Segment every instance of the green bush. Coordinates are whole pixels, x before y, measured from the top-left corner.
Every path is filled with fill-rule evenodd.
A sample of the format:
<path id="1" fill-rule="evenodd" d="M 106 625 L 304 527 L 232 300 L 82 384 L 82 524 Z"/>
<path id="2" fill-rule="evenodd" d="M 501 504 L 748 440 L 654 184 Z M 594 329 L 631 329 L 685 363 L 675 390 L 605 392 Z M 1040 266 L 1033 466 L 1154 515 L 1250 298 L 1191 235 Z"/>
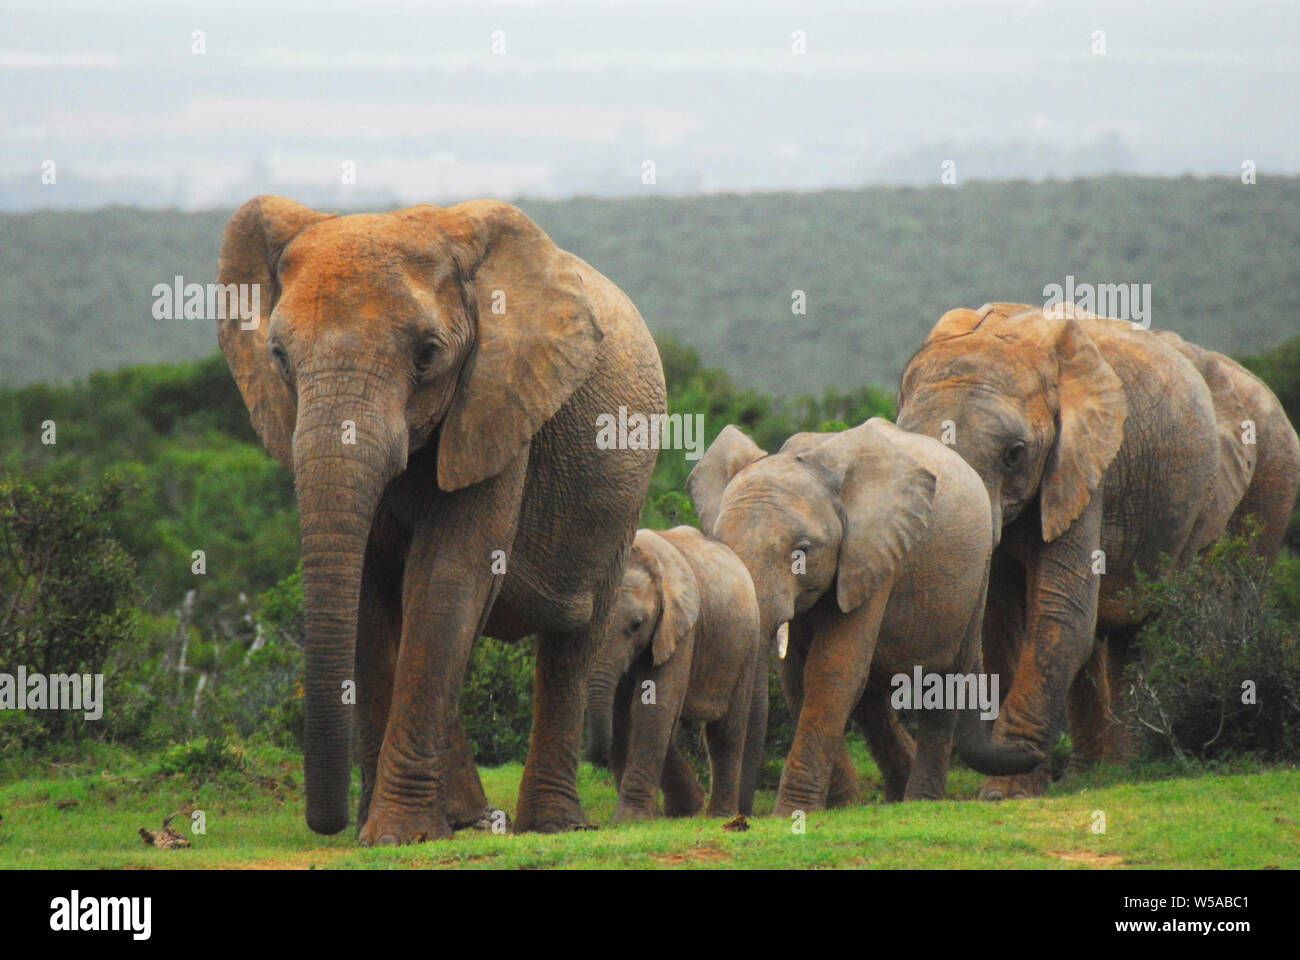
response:
<path id="1" fill-rule="evenodd" d="M 532 724 L 534 651 L 531 643 L 506 643 L 488 638 L 479 638 L 472 653 L 461 695 L 460 714 L 478 763 L 493 766 L 509 762 L 522 762 L 526 759 Z"/>
<path id="2" fill-rule="evenodd" d="M 224 771 L 241 771 L 247 766 L 243 749 L 239 744 L 229 742 L 224 738 L 202 737 L 191 741 L 172 745 L 158 755 L 156 769 L 158 774 L 165 776 L 185 775 L 196 781 L 204 780 Z"/>
<path id="3" fill-rule="evenodd" d="M 1120 718 L 1143 738 L 1149 753 L 1202 762 L 1245 752 L 1264 760 L 1300 760 L 1300 620 L 1297 613 L 1297 563 L 1283 558 L 1272 573 L 1252 547 L 1253 535 L 1220 540 L 1185 570 L 1165 570 L 1162 580 L 1142 578 L 1132 597 L 1135 611 L 1148 618 L 1139 637 L 1141 656 L 1127 671 L 1129 717 Z"/>
<path id="4" fill-rule="evenodd" d="M 135 648 L 139 639 L 138 588 L 134 562 L 111 536 L 104 516 L 121 502 L 122 486 L 110 479 L 81 491 L 54 484 L 40 489 L 24 480 L 0 479 L 0 671 L 14 676 L 20 666 L 30 673 L 105 675 L 103 713 L 107 717 L 119 689 L 108 663 L 114 650 Z M 81 711 L 44 709 L 32 711 L 0 710 L 0 738 L 11 747 L 39 746 L 49 740 L 76 739 L 85 731 L 100 728 L 103 721 L 87 721 Z"/>

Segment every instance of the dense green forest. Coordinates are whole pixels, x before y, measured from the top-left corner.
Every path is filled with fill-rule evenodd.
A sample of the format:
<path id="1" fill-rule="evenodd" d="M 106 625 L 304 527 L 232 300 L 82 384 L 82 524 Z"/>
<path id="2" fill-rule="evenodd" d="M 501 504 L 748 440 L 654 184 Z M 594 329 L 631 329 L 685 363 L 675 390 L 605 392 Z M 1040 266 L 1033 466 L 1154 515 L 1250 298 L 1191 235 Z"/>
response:
<path id="1" fill-rule="evenodd" d="M 1074 276 L 1081 283 L 1151 283 L 1154 324 L 1214 349 L 1236 354 L 1265 351 L 1298 331 L 1295 251 L 1300 245 L 1300 178 L 1266 178 L 1249 187 L 1234 180 L 1105 178 L 1040 184 L 976 182 L 960 186 L 670 198 L 522 201 L 521 206 L 561 244 L 589 261 L 630 294 L 656 335 L 670 334 L 696 347 L 705 364 L 725 369 L 739 384 L 786 396 L 871 383 L 891 392 L 906 359 L 944 310 L 995 300 L 1041 302 L 1043 286 Z M 226 211 L 191 213 L 112 208 L 93 212 L 41 212 L 0 216 L 0 383 L 13 385 L 83 376 L 94 370 L 203 358 L 216 344 L 212 323 L 152 318 L 152 288 L 177 276 L 202 284 L 214 279 Z M 794 290 L 806 294 L 806 314 L 792 313 Z"/>

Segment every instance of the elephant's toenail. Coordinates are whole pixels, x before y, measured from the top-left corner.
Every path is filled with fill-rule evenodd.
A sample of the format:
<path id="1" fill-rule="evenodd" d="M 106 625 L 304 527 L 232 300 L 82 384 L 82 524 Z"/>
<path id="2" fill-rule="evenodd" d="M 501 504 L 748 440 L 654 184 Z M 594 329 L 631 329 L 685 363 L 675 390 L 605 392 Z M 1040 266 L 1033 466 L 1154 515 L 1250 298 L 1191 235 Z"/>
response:
<path id="1" fill-rule="evenodd" d="M 384 846 L 396 846 L 400 845 L 397 837 L 391 834 L 384 834 L 379 840 L 379 845 Z"/>
<path id="2" fill-rule="evenodd" d="M 1004 800 L 1004 795 L 1002 791 L 993 790 L 995 791 L 990 791 L 985 794 L 985 799 L 989 801 L 998 802 Z"/>

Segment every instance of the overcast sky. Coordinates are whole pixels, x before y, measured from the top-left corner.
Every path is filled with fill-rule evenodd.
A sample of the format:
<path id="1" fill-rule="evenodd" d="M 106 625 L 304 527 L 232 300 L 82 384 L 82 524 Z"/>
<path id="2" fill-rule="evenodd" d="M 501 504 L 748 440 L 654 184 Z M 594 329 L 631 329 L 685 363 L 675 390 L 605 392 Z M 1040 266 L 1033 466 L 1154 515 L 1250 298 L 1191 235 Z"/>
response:
<path id="1" fill-rule="evenodd" d="M 853 3 L 354 3 L 220 2 L 216 3 L 1 3 L 0 24 L 0 209 L 126 202 L 193 207 L 228 206 L 258 191 L 311 192 L 342 203 L 443 201 L 482 195 L 514 197 L 807 189 L 881 183 L 937 184 L 944 160 L 955 161 L 958 180 L 1107 173 L 1238 175 L 1245 159 L 1264 172 L 1300 173 L 1300 4 L 1235 2 L 1077 3 L 1027 0 Z M 56 184 L 41 184 L 42 163 L 55 160 Z M 655 184 L 642 183 L 646 161 L 654 162 Z M 206 53 L 193 53 L 197 29 Z M 807 53 L 794 53 L 799 30 Z M 356 183 L 343 183 L 350 162 Z"/>

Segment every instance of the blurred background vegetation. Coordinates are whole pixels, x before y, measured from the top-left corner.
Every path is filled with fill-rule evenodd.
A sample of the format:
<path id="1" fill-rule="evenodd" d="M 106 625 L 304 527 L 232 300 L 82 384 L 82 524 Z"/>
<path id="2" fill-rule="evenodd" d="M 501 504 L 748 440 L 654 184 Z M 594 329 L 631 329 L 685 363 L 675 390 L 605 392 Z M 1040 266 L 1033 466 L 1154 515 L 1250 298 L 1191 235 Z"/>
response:
<path id="1" fill-rule="evenodd" d="M 0 711 L 0 754 L 57 755 L 87 738 L 151 746 L 257 735 L 292 746 L 301 732 L 302 605 L 293 479 L 263 452 L 208 323 L 152 320 L 150 291 L 155 282 L 212 279 L 224 215 L 114 210 L 0 216 L 0 376 L 14 383 L 74 375 L 143 358 L 169 361 L 0 390 L 0 671 L 105 672 L 108 705 L 101 722 L 84 723 L 57 712 Z M 673 412 L 704 415 L 706 444 L 732 422 L 770 451 L 799 430 L 832 430 L 893 413 L 893 387 L 906 359 L 945 308 L 992 299 L 1040 300 L 1042 283 L 1076 278 L 1154 283 L 1156 321 L 1195 341 L 1240 353 L 1269 346 L 1241 359 L 1282 397 L 1293 423 L 1300 423 L 1300 345 L 1291 298 L 1300 218 L 1300 180 L 1283 180 L 1245 190 L 1226 182 L 1118 180 L 1036 185 L 974 184 L 959 190 L 890 190 L 642 201 L 571 201 L 524 205 L 561 244 L 585 256 L 628 291 L 656 331 Z M 523 760 L 532 716 L 532 648 L 480 640 L 464 688 L 462 712 L 480 763 Z M 1236 562 L 1203 577 L 1255 577 L 1275 660 L 1291 671 L 1300 657 L 1300 561 L 1285 558 L 1269 574 Z M 683 483 L 693 464 L 678 450 L 660 454 L 642 523 L 657 528 L 697 522 Z M 773 784 L 793 732 L 774 678 L 766 783 Z M 1175 591 L 1147 597 L 1168 625 L 1186 606 Z M 1270 740 L 1270 757 L 1295 756 L 1298 724 Z M 1153 635 L 1153 644 L 1217 616 L 1198 607 L 1198 618 Z M 809 316 L 790 315 L 790 290 L 809 292 Z M 1300 553 L 1300 526 L 1293 518 L 1287 547 Z M 1207 653 L 1191 689 L 1218 662 Z M 1168 698 L 1159 670 L 1149 688 Z M 1238 746 L 1251 740 L 1233 735 L 1217 742 Z M 57 443 L 41 443 L 51 420 Z"/>
<path id="2" fill-rule="evenodd" d="M 1044 284 L 1076 281 L 1152 283 L 1154 324 L 1211 349 L 1237 354 L 1267 350 L 1296 333 L 1295 252 L 1300 246 L 1300 178 L 1266 177 L 1247 187 L 1235 179 L 1155 179 L 1110 177 L 1059 182 L 972 182 L 958 187 L 894 188 L 669 198 L 520 201 L 520 206 L 560 244 L 590 262 L 628 293 L 656 335 L 671 334 L 697 348 L 705 364 L 724 369 L 741 385 L 780 395 L 821 392 L 827 386 L 874 384 L 892 393 L 905 362 L 943 311 L 990 301 L 1041 302 Z M 107 207 L 95 212 L 0 213 L 0 384 L 18 385 L 145 363 L 202 359 L 215 345 L 213 324 L 194 320 L 155 320 L 151 314 L 155 283 L 213 282 L 227 210 L 199 213 Z M 807 315 L 790 312 L 795 289 L 807 293 Z"/>

